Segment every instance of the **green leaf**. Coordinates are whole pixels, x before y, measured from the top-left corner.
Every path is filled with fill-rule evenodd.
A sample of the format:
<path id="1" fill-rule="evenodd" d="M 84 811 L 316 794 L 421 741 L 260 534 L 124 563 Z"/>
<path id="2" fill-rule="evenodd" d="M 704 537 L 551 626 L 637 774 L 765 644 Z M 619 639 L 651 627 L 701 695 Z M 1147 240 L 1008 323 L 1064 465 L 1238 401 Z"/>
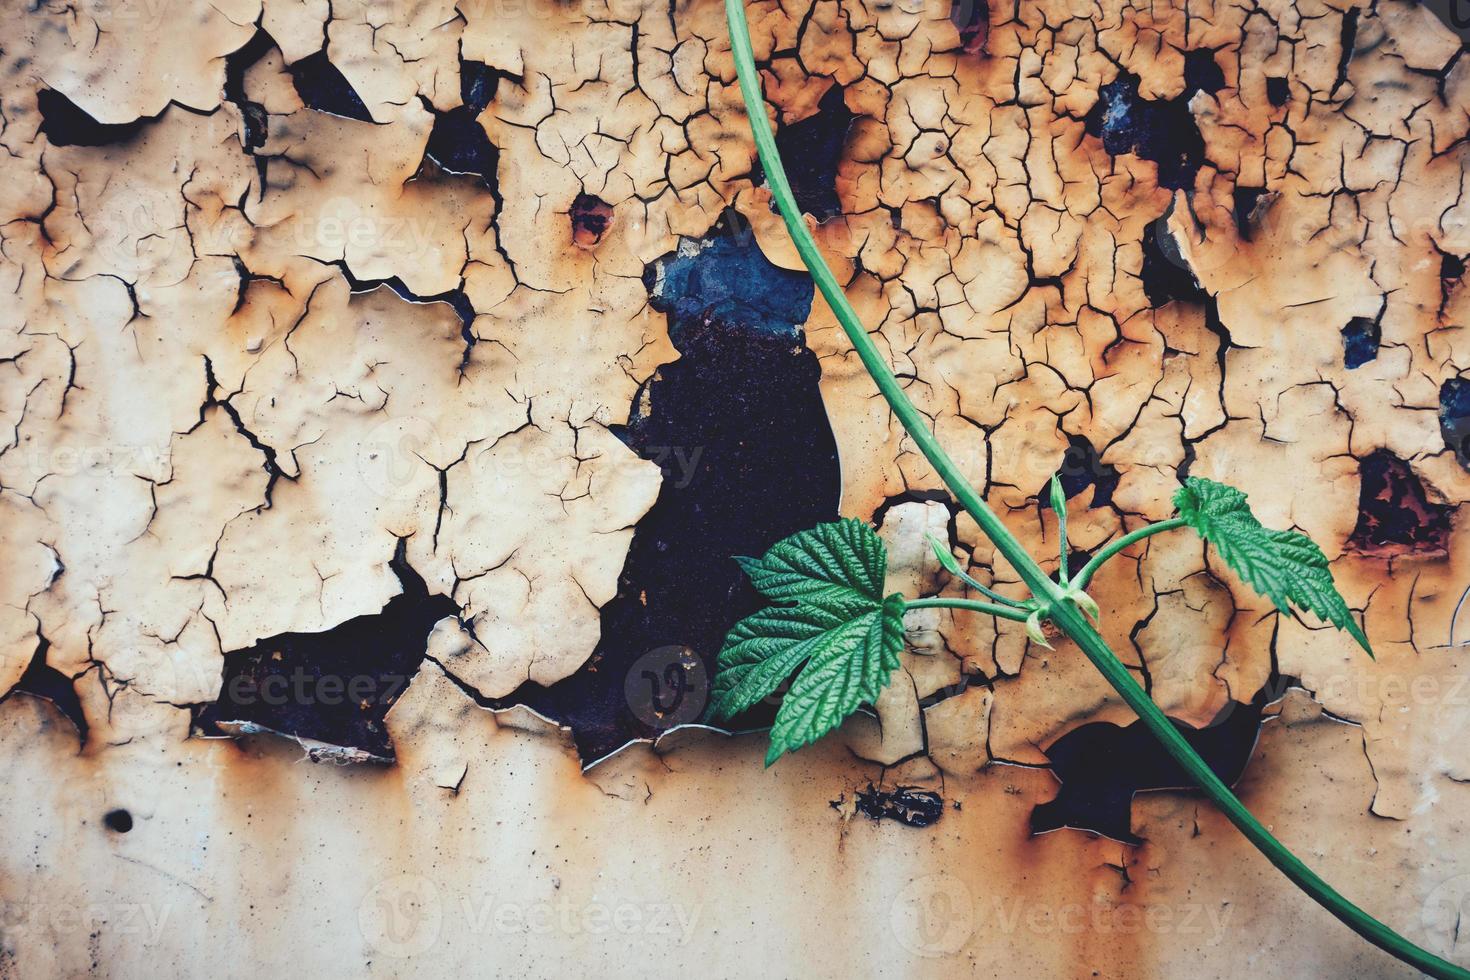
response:
<path id="1" fill-rule="evenodd" d="M 1289 606 L 1296 606 L 1349 633 L 1373 657 L 1369 642 L 1334 584 L 1327 559 L 1319 547 L 1301 532 L 1272 530 L 1262 526 L 1249 509 L 1246 494 L 1227 485 L 1200 478 L 1189 478 L 1173 498 L 1182 518 L 1216 549 L 1225 562 L 1248 584 L 1260 594 L 1270 599 L 1281 612 L 1289 612 Z"/>
<path id="2" fill-rule="evenodd" d="M 952 576 L 963 579 L 968 579 L 969 577 L 960 566 L 948 545 L 942 542 L 932 532 L 926 531 L 925 536 L 942 568 Z"/>
<path id="3" fill-rule="evenodd" d="M 962 581 L 975 590 L 1001 604 L 1020 609 L 1023 604 L 1009 597 L 1005 596 L 982 584 L 963 570 L 947 545 L 931 532 L 926 531 L 925 535 L 935 555 L 946 572 Z"/>
<path id="4" fill-rule="evenodd" d="M 1097 602 L 1083 590 L 1075 588 L 1069 588 L 1065 594 L 1065 598 L 1075 603 L 1084 613 L 1090 617 L 1095 624 L 1100 624 L 1101 619 L 1100 608 Z"/>
<path id="5" fill-rule="evenodd" d="M 1054 473 L 1049 482 L 1050 504 L 1053 511 L 1057 516 L 1059 520 L 1064 520 L 1067 512 L 1067 498 L 1059 477 Z"/>
<path id="6" fill-rule="evenodd" d="M 1041 623 L 1042 615 L 1041 610 L 1037 609 L 1032 611 L 1025 623 L 1025 628 L 1029 638 L 1039 645 L 1049 650 L 1055 649 L 1046 637 Z"/>
<path id="7" fill-rule="evenodd" d="M 880 602 L 886 573 L 886 553 L 883 543 L 871 526 L 853 518 L 817 526 L 784 539 L 771 547 L 761 559 L 736 558 L 756 589 L 772 600 L 780 602 L 808 600 L 829 594 L 839 595 L 856 594 Z"/>
<path id="8" fill-rule="evenodd" d="M 882 596 L 887 556 L 881 539 L 868 524 L 850 519 L 816 526 L 778 542 L 761 559 L 737 558 L 755 588 L 776 603 L 736 623 L 719 654 L 707 717 L 716 722 L 732 718 L 775 691 L 800 667 L 775 719 L 766 765 L 830 732 L 863 703 L 873 703 L 898 667 L 903 638 L 903 598 L 897 594 Z"/>

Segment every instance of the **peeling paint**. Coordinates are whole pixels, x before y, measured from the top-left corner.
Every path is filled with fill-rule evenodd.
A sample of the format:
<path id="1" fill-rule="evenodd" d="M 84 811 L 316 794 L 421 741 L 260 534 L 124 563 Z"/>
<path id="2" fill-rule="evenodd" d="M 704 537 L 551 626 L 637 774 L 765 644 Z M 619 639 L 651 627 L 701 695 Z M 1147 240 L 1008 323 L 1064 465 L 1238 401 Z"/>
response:
<path id="1" fill-rule="evenodd" d="M 1074 648 L 1038 649 L 1019 626 L 949 609 L 913 612 L 896 683 L 833 737 L 763 770 L 759 735 L 714 733 L 696 723 L 720 637 L 756 601 L 729 559 L 838 512 L 881 524 L 894 588 L 964 595 L 926 549 L 933 532 L 977 580 L 1011 596 L 1022 590 L 887 411 L 792 251 L 755 161 L 718 3 L 518 5 L 232 0 L 189 7 L 140 3 L 14 4 L 0 14 L 0 289 L 0 780 L 0 973 L 24 977 L 183 974 L 215 961 L 277 972 L 440 972 L 472 960 L 513 975 L 569 974 L 594 961 L 661 977 L 699 947 L 715 972 L 1083 976 L 1264 973 L 1390 977 L 1398 968 L 1282 887 L 1231 829 L 1130 736 L 1132 717 Z M 1169 510 L 1182 474 L 1239 484 L 1262 519 L 1319 540 L 1379 659 L 1261 601 L 1193 539 L 1160 536 L 1132 548 L 1092 583 L 1108 637 L 1164 710 L 1219 751 L 1247 805 L 1352 899 L 1434 951 L 1470 963 L 1453 918 L 1468 876 L 1467 549 L 1470 61 L 1441 9 L 1403 2 L 1210 6 L 924 5 L 803 0 L 748 8 L 769 107 L 824 254 L 913 399 L 969 477 L 1031 550 L 1055 563 L 1057 525 L 1041 490 L 1059 472 L 1072 504 L 1073 562 Z M 226 710 L 231 679 L 289 677 L 296 661 L 313 684 L 402 675 L 401 689 L 365 707 Z M 900 790 L 945 807 L 929 827 L 853 819 L 860 795 Z M 392 765 L 297 766 L 302 758 Z"/>

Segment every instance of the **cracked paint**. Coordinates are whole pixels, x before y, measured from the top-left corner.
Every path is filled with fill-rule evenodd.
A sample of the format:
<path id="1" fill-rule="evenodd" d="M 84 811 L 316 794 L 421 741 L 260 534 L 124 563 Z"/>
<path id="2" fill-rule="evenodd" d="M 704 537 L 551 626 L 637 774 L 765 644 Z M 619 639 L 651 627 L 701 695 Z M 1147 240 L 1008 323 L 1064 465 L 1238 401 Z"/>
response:
<path id="1" fill-rule="evenodd" d="M 187 973 L 212 960 L 278 970 L 440 972 L 473 956 L 503 972 L 548 975 L 597 959 L 662 977 L 698 947 L 725 973 L 761 963 L 807 973 L 1137 975 L 1253 969 L 1289 974 L 1406 976 L 1292 893 L 1136 736 L 1132 716 L 1071 645 L 1036 648 L 1019 625 L 947 609 L 911 613 L 900 677 L 834 737 L 762 771 L 760 738 L 689 727 L 723 630 L 756 602 L 728 559 L 837 512 L 880 524 L 895 589 L 962 595 L 927 549 L 931 531 L 979 581 L 1016 597 L 1022 589 L 891 417 L 785 238 L 750 141 L 718 3 L 237 0 L 206 5 L 45 1 L 0 12 L 0 291 L 0 779 L 0 976 Z M 1074 560 L 1170 509 L 1183 472 L 1240 485 L 1265 523 L 1312 534 L 1379 654 L 1370 663 L 1333 631 L 1281 616 L 1190 538 L 1155 537 L 1129 550 L 1093 581 L 1107 636 L 1162 708 L 1205 742 L 1261 819 L 1357 902 L 1435 952 L 1470 962 L 1470 942 L 1448 914 L 1469 890 L 1470 536 L 1470 291 L 1470 58 L 1432 11 L 1410 2 L 1104 5 L 762 1 L 748 7 L 769 110 L 820 247 L 910 395 L 968 476 L 1034 553 L 1054 556 L 1058 528 L 1041 491 L 1056 472 L 1069 496 Z M 305 678 L 283 713 L 239 711 L 226 685 L 243 676 Z M 398 689 L 319 711 L 326 685 L 392 674 Z M 303 758 L 386 766 L 296 766 Z"/>

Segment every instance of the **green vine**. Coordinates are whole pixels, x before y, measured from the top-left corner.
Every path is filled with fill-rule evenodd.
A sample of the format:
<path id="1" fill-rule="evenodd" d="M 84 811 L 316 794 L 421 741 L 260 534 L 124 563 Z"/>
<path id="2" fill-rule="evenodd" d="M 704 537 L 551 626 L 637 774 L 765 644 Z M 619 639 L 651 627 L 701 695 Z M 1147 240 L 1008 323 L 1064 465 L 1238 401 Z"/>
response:
<path id="1" fill-rule="evenodd" d="M 1069 581 L 1065 542 L 1061 549 L 1056 581 L 1042 569 L 967 481 L 900 386 L 823 259 L 795 201 L 767 118 L 742 0 L 725 0 L 732 52 L 757 151 L 778 208 L 798 252 L 875 384 L 912 440 L 1032 595 L 1024 603 L 994 594 L 960 571 L 960 577 L 994 602 L 945 597 L 910 599 L 882 593 L 887 557 L 872 527 L 852 520 L 817 526 L 776 544 L 762 559 L 741 561 L 753 583 L 773 604 L 736 625 L 720 654 L 709 714 L 713 721 L 733 716 L 776 690 L 795 673 L 773 726 L 767 764 L 830 731 L 862 703 L 871 703 L 898 667 L 904 609 L 955 607 L 1024 623 L 1031 638 L 1044 644 L 1043 619 L 1073 640 L 1166 750 L 1253 845 L 1290 880 L 1364 939 L 1433 977 L 1470 980 L 1469 972 L 1414 945 L 1341 896 L 1276 840 L 1202 760 L 1110 649 L 1088 618 L 1099 611 L 1084 589 L 1105 562 L 1150 535 L 1188 527 L 1199 533 L 1240 577 L 1284 611 L 1306 610 L 1350 633 L 1371 656 L 1368 641 L 1332 582 L 1326 558 L 1304 534 L 1266 529 L 1251 515 L 1242 492 L 1208 480 L 1188 479 L 1175 498 L 1178 517 L 1136 530 L 1105 547 Z M 1066 519 L 1065 497 L 1054 479 L 1050 494 L 1063 536 Z M 948 549 L 934 542 L 941 562 L 958 567 Z"/>

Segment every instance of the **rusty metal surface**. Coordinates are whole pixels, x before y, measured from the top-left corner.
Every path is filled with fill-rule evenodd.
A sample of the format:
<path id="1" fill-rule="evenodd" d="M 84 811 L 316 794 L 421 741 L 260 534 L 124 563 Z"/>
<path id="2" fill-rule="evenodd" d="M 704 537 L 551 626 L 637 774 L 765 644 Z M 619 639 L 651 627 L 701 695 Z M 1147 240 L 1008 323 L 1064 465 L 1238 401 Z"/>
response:
<path id="1" fill-rule="evenodd" d="M 88 1 L 8 5 L 0 21 L 0 754 L 0 976 L 564 974 L 898 976 L 1408 975 L 1301 897 L 1127 732 L 1132 717 L 1074 649 L 1029 646 L 1022 627 L 942 609 L 911 614 L 903 671 L 875 706 L 823 743 L 763 770 L 761 738 L 695 727 L 718 635 L 755 601 L 727 560 L 833 513 L 875 520 L 889 546 L 892 589 L 956 592 L 923 541 L 936 532 L 981 581 L 1019 589 L 895 424 L 804 275 L 761 186 L 718 3 Z M 770 107 L 819 242 L 908 388 L 971 477 L 1036 553 L 1054 551 L 1055 522 L 1037 492 L 1060 471 L 1079 552 L 1168 512 L 1181 470 L 1241 485 L 1266 524 L 1301 527 L 1321 543 L 1379 655 L 1370 663 L 1336 633 L 1279 616 L 1193 541 L 1161 537 L 1095 581 L 1107 635 L 1168 713 L 1214 740 L 1247 805 L 1323 876 L 1395 929 L 1449 958 L 1470 963 L 1470 547 L 1470 293 L 1463 284 L 1469 247 L 1470 64 L 1449 12 L 1412 4 L 946 4 L 804 0 L 749 8 Z"/>

